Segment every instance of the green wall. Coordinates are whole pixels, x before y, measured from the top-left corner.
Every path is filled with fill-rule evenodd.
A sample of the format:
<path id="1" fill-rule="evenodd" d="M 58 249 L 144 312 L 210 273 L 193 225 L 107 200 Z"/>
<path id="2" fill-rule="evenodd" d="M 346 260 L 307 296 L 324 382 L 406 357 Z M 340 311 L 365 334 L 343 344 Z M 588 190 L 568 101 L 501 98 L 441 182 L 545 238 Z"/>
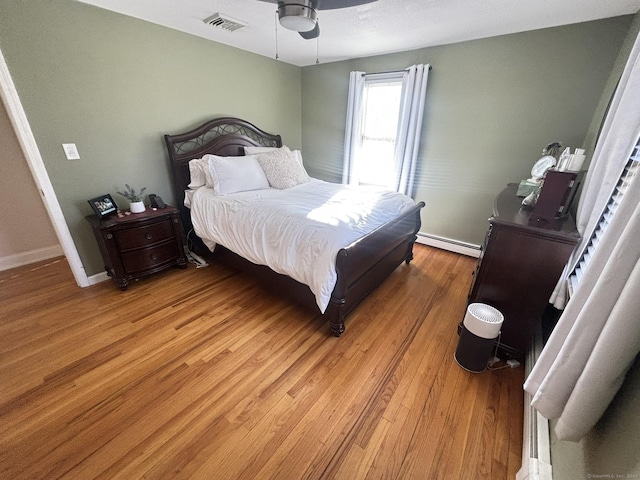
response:
<path id="1" fill-rule="evenodd" d="M 615 59 L 631 23 L 631 16 L 616 18 L 360 59 L 302 68 L 302 131 L 304 159 L 311 174 L 328 180 L 341 181 L 343 148 L 349 72 L 353 70 L 372 72 L 399 70 L 417 63 L 430 63 L 433 68 L 429 76 L 417 180 L 416 199 L 428 203 L 422 214 L 422 232 L 473 244 L 480 244 L 485 234 L 494 198 L 506 185 L 529 177 L 531 168 L 547 144 L 555 140 L 572 147 L 582 147 Z"/>
<path id="2" fill-rule="evenodd" d="M 71 0 L 3 0 L 0 4 L 0 46 L 19 94 L 62 210 L 88 276 L 103 271 L 103 264 L 92 232 L 84 217 L 92 212 L 86 200 L 109 191 L 120 205 L 126 206 L 126 201 L 115 193 L 127 183 L 160 195 L 168 201 L 174 202 L 168 160 L 162 137 L 166 133 L 177 133 L 215 116 L 230 115 L 248 119 L 266 131 L 280 133 L 287 144 L 295 148 L 301 147 L 301 75 L 300 68 Z M 76 143 L 81 156 L 81 161 L 67 161 L 63 154 L 61 143 Z"/>

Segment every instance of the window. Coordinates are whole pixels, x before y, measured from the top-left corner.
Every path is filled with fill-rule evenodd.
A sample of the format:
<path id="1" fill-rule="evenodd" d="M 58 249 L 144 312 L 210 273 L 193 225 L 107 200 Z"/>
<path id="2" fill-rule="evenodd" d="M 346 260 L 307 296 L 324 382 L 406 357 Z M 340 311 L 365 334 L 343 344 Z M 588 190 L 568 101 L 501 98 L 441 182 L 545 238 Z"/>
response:
<path id="1" fill-rule="evenodd" d="M 355 183 L 367 185 L 374 185 L 394 188 L 395 176 L 394 155 L 398 126 L 403 79 L 403 73 L 397 73 L 391 79 L 389 74 L 381 78 L 375 75 L 366 77 L 363 94 L 363 102 L 361 114 L 358 147 L 355 152 L 354 165 Z"/>
<path id="2" fill-rule="evenodd" d="M 570 297 L 580 281 L 582 276 L 587 266 L 603 235 L 616 212 L 621 201 L 626 191 L 633 180 L 637 177 L 640 172 L 640 138 L 639 138 L 614 190 L 594 231 L 591 238 L 569 278 L 568 288 Z"/>
<path id="3" fill-rule="evenodd" d="M 372 74 L 355 71 L 350 72 L 343 168 L 343 183 L 359 185 L 376 185 L 386 187 L 409 196 L 413 195 L 428 76 L 430 65 L 421 64 L 412 66 L 403 71 Z"/>

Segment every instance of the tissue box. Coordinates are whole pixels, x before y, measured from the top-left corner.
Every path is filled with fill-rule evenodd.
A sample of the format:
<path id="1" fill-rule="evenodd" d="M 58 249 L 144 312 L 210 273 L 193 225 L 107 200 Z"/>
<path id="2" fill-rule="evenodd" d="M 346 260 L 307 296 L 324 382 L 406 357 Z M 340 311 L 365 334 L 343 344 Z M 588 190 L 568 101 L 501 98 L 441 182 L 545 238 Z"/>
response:
<path id="1" fill-rule="evenodd" d="M 516 194 L 519 197 L 525 197 L 532 193 L 538 193 L 540 189 L 540 184 L 528 181 L 529 180 L 522 180 L 519 185 Z"/>

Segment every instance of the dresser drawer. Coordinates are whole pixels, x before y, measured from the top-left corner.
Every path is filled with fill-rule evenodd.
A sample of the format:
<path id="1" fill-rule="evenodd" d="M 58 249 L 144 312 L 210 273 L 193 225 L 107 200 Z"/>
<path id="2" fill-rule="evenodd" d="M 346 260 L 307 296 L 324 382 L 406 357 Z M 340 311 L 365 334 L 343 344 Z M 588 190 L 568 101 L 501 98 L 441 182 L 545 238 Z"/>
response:
<path id="1" fill-rule="evenodd" d="M 173 237 L 172 225 L 170 220 L 163 221 L 140 227 L 131 228 L 124 230 L 116 231 L 115 234 L 117 241 L 122 251 L 143 247 L 167 240 Z"/>
<path id="2" fill-rule="evenodd" d="M 122 261 L 126 272 L 131 274 L 152 269 L 155 267 L 177 260 L 179 255 L 178 254 L 176 245 L 174 241 L 170 241 L 156 246 L 129 252 L 122 252 Z"/>

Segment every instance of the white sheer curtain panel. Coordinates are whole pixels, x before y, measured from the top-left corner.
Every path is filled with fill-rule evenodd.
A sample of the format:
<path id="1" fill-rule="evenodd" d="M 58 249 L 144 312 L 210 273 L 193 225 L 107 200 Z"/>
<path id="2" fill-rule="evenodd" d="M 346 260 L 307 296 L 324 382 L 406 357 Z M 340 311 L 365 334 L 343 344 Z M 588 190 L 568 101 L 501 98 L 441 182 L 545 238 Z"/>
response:
<path id="1" fill-rule="evenodd" d="M 639 51 L 638 38 L 635 44 L 626 66 L 611 104 L 596 146 L 583 187 L 577 211 L 576 224 L 581 240 L 574 250 L 549 301 L 557 308 L 564 309 L 568 299 L 568 278 L 577 264 L 592 235 L 624 169 L 634 144 L 637 140 L 637 116 L 640 105 L 638 86 L 636 78 L 640 74 L 637 70 Z"/>
<path id="2" fill-rule="evenodd" d="M 425 102 L 427 83 L 430 66 L 421 64 L 410 66 L 403 80 L 403 89 L 394 157 L 394 164 L 396 168 L 396 190 L 409 196 L 413 196 L 415 172 L 417 161 Z"/>
<path id="3" fill-rule="evenodd" d="M 640 241 L 640 181 L 636 178 L 629 187 L 591 260 L 524 386 L 533 397 L 532 404 L 545 418 L 558 418 L 555 430 L 559 439 L 578 441 L 594 426 L 606 409 L 623 382 L 628 369 L 640 351 Z M 596 223 L 632 151 L 640 133 L 640 46 L 637 38 L 621 79 L 599 140 L 586 183 L 578 214 L 582 235 L 587 238 Z"/>
<path id="4" fill-rule="evenodd" d="M 350 75 L 347 112 L 345 137 L 344 148 L 344 155 L 342 184 L 346 184 L 357 183 L 358 176 L 353 173 L 356 163 L 354 159 L 358 149 L 361 138 L 361 121 L 362 113 L 363 95 L 365 83 L 365 72 L 353 71 Z"/>

